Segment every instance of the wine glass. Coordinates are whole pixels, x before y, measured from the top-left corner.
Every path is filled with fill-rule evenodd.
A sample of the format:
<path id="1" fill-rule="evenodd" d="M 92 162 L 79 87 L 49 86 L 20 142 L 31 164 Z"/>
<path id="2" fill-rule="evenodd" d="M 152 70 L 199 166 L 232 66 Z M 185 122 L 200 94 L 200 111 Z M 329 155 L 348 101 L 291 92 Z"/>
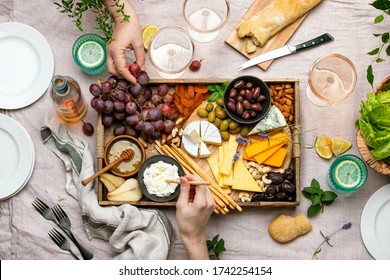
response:
<path id="1" fill-rule="evenodd" d="M 227 21 L 228 17 L 230 13 L 230 8 L 229 4 L 227 0 L 215 0 L 211 1 L 207 0 L 185 0 L 183 7 L 183 14 L 186 21 L 188 25 L 188 30 L 191 38 L 199 42 L 203 43 L 210 42 L 216 38 L 218 34 L 220 29 L 224 26 Z"/>
<path id="2" fill-rule="evenodd" d="M 307 97 L 315 106 L 328 106 L 338 101 L 345 99 L 354 91 L 357 80 L 357 73 L 354 64 L 347 58 L 338 54 L 330 54 L 321 57 L 314 62 L 309 71 L 308 78 Z"/>
<path id="3" fill-rule="evenodd" d="M 186 33 L 184 29 L 177 27 L 172 26 L 168 27 L 165 27 L 159 30 L 153 38 L 150 43 L 148 51 L 150 60 L 156 71 L 161 77 L 169 79 L 174 79 L 182 76 L 192 60 L 194 49 L 192 41 Z"/>

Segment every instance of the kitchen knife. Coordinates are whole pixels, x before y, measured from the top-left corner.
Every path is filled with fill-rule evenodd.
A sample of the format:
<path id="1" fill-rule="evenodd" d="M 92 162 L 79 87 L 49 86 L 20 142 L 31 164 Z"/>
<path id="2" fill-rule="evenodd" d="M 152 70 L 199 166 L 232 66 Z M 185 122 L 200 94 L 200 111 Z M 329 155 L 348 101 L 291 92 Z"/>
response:
<path id="1" fill-rule="evenodd" d="M 280 48 L 267 52 L 247 61 L 243 64 L 238 67 L 238 70 L 242 70 L 244 69 L 263 62 L 280 57 L 295 53 L 314 47 L 318 46 L 325 43 L 333 40 L 333 38 L 330 34 L 326 33 L 325 34 L 303 43 L 299 44 L 295 46 L 286 45 Z"/>

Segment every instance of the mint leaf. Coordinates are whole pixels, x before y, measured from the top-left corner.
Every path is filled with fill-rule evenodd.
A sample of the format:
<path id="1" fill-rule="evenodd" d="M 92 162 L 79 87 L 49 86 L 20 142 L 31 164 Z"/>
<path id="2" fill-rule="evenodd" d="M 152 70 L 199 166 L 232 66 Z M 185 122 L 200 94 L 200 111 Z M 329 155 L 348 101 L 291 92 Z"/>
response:
<path id="1" fill-rule="evenodd" d="M 312 205 L 308 208 L 307 213 L 308 216 L 310 217 L 314 216 L 320 212 L 321 210 L 321 206 L 318 204 L 314 205 Z"/>
<path id="2" fill-rule="evenodd" d="M 311 193 L 307 192 L 306 190 L 302 190 L 302 193 L 304 197 L 310 200 L 311 198 Z"/>
<path id="3" fill-rule="evenodd" d="M 328 202 L 332 201 L 333 202 L 338 196 L 337 194 L 331 191 L 324 191 L 321 195 L 321 200 L 324 201 L 330 201 Z"/>
<path id="4" fill-rule="evenodd" d="M 375 25 L 376 24 L 382 22 L 384 20 L 384 16 L 382 15 L 377 16 L 374 20 Z"/>
<path id="5" fill-rule="evenodd" d="M 311 187 L 313 191 L 313 192 L 317 192 L 321 190 L 320 188 L 320 184 L 319 183 L 316 179 L 312 179 L 311 186 Z"/>
<path id="6" fill-rule="evenodd" d="M 311 187 L 304 187 L 303 192 L 304 190 L 307 194 L 312 194 L 316 192 L 314 191 L 313 190 Z M 310 199 L 310 195 L 309 196 Z"/>
<path id="7" fill-rule="evenodd" d="M 321 201 L 321 195 L 319 194 L 312 194 L 311 197 L 312 205 L 316 205 L 320 203 Z"/>

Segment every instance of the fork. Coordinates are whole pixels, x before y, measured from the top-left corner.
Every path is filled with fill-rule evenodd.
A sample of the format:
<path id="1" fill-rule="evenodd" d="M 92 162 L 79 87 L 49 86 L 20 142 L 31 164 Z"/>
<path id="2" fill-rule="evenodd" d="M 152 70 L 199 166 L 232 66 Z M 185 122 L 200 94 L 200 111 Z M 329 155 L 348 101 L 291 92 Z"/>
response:
<path id="1" fill-rule="evenodd" d="M 48 233 L 48 234 L 55 244 L 63 250 L 70 252 L 78 261 L 79 259 L 77 256 L 71 249 L 69 241 L 58 231 L 54 228 L 52 228 Z"/>
<path id="2" fill-rule="evenodd" d="M 82 245 L 77 242 L 72 233 L 63 226 L 60 223 L 57 219 L 55 214 L 52 208 L 51 209 L 48 205 L 38 198 L 35 198 L 32 204 L 37 211 L 46 219 L 52 221 L 63 230 L 68 237 L 73 241 L 79 250 L 84 259 L 88 259 L 86 260 L 92 259 L 93 255 L 93 253 L 91 252 Z M 70 226 L 70 222 L 69 220 L 69 224 Z"/>
<path id="3" fill-rule="evenodd" d="M 61 228 L 65 230 L 65 231 L 74 243 L 78 248 L 81 254 L 85 260 L 89 260 L 93 258 L 93 252 L 92 252 L 84 247 L 83 245 L 79 243 L 73 234 L 71 230 L 71 222 L 69 218 L 66 213 L 59 204 L 58 204 L 51 208 L 52 209 L 59 225 Z"/>

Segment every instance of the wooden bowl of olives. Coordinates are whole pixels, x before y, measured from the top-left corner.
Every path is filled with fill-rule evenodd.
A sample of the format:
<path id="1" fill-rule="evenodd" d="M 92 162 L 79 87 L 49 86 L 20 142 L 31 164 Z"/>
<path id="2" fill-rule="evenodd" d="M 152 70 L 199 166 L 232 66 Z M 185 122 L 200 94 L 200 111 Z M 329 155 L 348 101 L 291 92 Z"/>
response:
<path id="1" fill-rule="evenodd" d="M 232 119 L 241 124 L 254 124 L 258 122 L 266 115 L 270 108 L 271 104 L 271 97 L 269 89 L 265 82 L 254 76 L 241 76 L 232 80 L 228 85 L 225 90 L 223 98 L 223 105 L 228 116 Z"/>

